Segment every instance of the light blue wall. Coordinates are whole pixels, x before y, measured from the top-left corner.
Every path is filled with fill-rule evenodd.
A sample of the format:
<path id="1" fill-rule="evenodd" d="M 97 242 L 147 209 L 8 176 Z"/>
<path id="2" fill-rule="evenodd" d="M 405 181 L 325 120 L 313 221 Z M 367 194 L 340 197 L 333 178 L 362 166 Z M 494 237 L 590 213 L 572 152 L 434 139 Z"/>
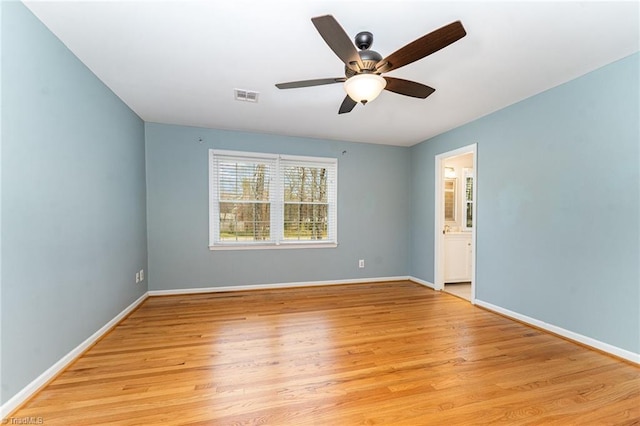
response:
<path id="1" fill-rule="evenodd" d="M 477 280 L 477 298 L 493 304 L 636 353 L 640 353 L 640 201 L 639 54 L 635 54 L 584 76 L 427 141 L 411 148 L 413 205 L 412 222 L 411 275 L 433 282 L 433 195 L 435 155 L 472 143 L 478 143 Z"/>
<path id="2" fill-rule="evenodd" d="M 375 277 L 406 276 L 408 265 L 410 198 L 409 189 L 409 149 L 378 145 L 318 140 L 146 123 L 146 136 L 148 215 L 149 285 L 152 290 L 318 281 Z M 212 251 L 208 250 L 208 152 L 210 148 L 338 158 L 338 231 L 339 247 L 334 249 Z M 357 269 L 358 259 L 365 259 L 365 269 Z"/>
<path id="3" fill-rule="evenodd" d="M 146 285 L 134 284 L 135 271 L 146 267 L 146 249 L 144 123 L 106 87 L 19 2 L 2 2 L 2 229 L 1 322 L 2 331 L 1 400 L 5 402 L 70 351 L 103 326 L 146 291 Z"/>

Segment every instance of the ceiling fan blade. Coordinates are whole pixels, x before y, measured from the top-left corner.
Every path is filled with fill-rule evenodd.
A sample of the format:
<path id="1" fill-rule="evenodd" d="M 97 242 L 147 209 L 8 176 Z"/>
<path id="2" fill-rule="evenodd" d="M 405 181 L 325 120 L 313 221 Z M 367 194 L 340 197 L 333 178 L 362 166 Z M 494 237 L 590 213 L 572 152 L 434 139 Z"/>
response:
<path id="1" fill-rule="evenodd" d="M 357 102 L 352 99 L 347 95 L 340 106 L 338 114 L 348 113 L 352 111 L 353 109 L 357 104 Z"/>
<path id="2" fill-rule="evenodd" d="M 323 85 L 343 82 L 347 80 L 343 76 L 338 78 L 329 78 L 308 80 L 291 82 L 283 83 L 279 83 L 275 86 L 280 89 L 287 89 L 307 87 Z"/>
<path id="3" fill-rule="evenodd" d="M 356 48 L 344 30 L 331 14 L 312 18 L 312 22 L 320 34 L 327 44 L 340 59 L 350 68 L 357 72 L 363 69 L 364 67 Z"/>
<path id="4" fill-rule="evenodd" d="M 387 90 L 399 94 L 424 99 L 433 93 L 435 89 L 417 82 L 390 77 L 384 77 L 387 83 L 385 90 Z"/>
<path id="5" fill-rule="evenodd" d="M 406 65 L 423 58 L 455 42 L 465 36 L 466 32 L 460 21 L 456 21 L 427 34 L 406 45 L 388 56 L 376 64 L 376 72 L 388 72 Z"/>

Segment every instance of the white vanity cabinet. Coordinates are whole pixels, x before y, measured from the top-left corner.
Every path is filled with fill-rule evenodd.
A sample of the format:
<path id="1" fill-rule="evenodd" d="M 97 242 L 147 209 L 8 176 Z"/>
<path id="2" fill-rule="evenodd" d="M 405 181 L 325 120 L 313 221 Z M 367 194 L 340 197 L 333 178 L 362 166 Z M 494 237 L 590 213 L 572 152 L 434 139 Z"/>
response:
<path id="1" fill-rule="evenodd" d="M 472 257 L 472 245 L 471 232 L 445 233 L 444 244 L 445 258 L 444 279 L 445 283 L 450 282 L 462 282 L 471 281 L 471 275 L 472 267 L 471 263 Z"/>

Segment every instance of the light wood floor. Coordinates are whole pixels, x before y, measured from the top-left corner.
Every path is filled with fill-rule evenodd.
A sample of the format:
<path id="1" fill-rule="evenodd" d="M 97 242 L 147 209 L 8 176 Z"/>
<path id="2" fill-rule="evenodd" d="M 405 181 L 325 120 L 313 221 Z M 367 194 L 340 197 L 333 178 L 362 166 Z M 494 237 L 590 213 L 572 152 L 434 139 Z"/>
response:
<path id="1" fill-rule="evenodd" d="M 461 283 L 445 283 L 444 291 L 450 294 L 452 294 L 465 300 L 470 301 L 471 299 L 471 282 L 463 282 Z"/>
<path id="2" fill-rule="evenodd" d="M 362 424 L 441 425 L 501 423 L 523 425 L 561 425 L 640 424 L 640 368 L 478 308 L 458 298 L 407 282 L 252 291 L 149 298 L 144 304 L 21 409 L 13 417 L 40 416 L 46 425 L 153 424 L 270 425 L 357 425 Z"/>

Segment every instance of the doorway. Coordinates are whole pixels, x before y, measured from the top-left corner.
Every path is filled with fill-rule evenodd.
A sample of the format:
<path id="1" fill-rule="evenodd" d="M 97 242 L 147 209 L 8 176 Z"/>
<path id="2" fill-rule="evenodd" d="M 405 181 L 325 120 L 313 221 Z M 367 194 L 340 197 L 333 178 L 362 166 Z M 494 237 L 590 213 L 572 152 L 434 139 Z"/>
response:
<path id="1" fill-rule="evenodd" d="M 435 157 L 435 169 L 434 272 L 434 289 L 446 291 L 474 304 L 476 292 L 475 274 L 476 256 L 476 238 L 477 226 L 476 222 L 477 200 L 477 144 L 473 144 L 461 148 L 440 154 Z"/>

